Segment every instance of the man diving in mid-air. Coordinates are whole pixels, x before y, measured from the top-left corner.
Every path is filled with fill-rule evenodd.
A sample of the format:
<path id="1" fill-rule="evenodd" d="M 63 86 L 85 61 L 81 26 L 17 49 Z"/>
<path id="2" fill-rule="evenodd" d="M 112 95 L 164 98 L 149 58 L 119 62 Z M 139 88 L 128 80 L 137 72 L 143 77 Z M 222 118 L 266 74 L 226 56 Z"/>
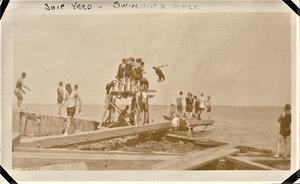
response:
<path id="1" fill-rule="evenodd" d="M 160 65 L 162 66 L 153 67 L 153 70 L 154 68 L 156 75 L 157 73 L 158 79 L 158 81 L 161 82 L 165 80 L 165 78 L 164 74 L 160 68 L 162 68 L 167 66 L 169 65 Z"/>

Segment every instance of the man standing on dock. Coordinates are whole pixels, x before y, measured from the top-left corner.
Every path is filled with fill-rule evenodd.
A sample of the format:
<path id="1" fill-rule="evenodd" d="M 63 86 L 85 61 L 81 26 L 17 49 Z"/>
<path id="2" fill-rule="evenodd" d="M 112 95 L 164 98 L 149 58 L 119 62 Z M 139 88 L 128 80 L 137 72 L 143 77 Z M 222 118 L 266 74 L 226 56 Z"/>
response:
<path id="1" fill-rule="evenodd" d="M 23 87 L 30 91 L 32 90 L 23 84 L 23 80 L 26 78 L 26 74 L 27 73 L 23 72 L 21 73 L 21 77 L 17 80 L 15 88 L 15 95 L 17 98 L 17 104 L 19 109 L 23 100 L 23 94 L 25 94 L 25 90 L 24 92 Z"/>
<path id="2" fill-rule="evenodd" d="M 63 82 L 61 81 L 60 80 L 59 85 L 57 89 L 57 97 L 58 109 L 58 113 L 60 117 L 61 115 L 62 104 L 64 100 L 64 93 Z"/>
<path id="3" fill-rule="evenodd" d="M 291 122 L 291 106 L 290 104 L 286 104 L 284 108 L 284 110 L 283 114 L 281 114 L 278 120 L 278 121 L 280 124 L 280 129 L 277 141 L 276 153 L 277 154 L 273 156 L 278 158 L 280 155 L 280 145 L 283 140 L 284 144 L 284 153 L 283 157 L 286 158 L 288 154 L 288 149 L 287 138 L 290 136 L 291 130 L 290 126 Z"/>
<path id="4" fill-rule="evenodd" d="M 179 95 L 176 100 L 177 104 L 177 111 L 179 115 L 179 118 L 182 118 L 183 112 L 183 92 L 181 91 L 180 90 Z"/>

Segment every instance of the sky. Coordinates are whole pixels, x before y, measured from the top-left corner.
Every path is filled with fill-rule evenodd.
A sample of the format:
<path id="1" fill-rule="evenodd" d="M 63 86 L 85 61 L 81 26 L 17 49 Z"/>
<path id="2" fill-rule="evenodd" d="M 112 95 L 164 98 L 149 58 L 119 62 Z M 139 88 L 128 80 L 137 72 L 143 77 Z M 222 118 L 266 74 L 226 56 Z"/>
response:
<path id="1" fill-rule="evenodd" d="M 141 57 L 145 63 L 146 76 L 150 83 L 150 89 L 157 90 L 155 97 L 149 102 L 154 105 L 167 105 L 174 101 L 179 91 L 190 92 L 198 96 L 201 92 L 212 97 L 213 104 L 221 105 L 256 106 L 280 106 L 291 101 L 291 62 L 289 14 L 279 13 L 191 13 L 189 14 L 142 14 L 96 15 L 24 16 L 16 19 L 13 37 L 14 43 L 13 57 L 14 69 L 13 77 L 14 83 L 23 71 L 27 73 L 26 84 L 33 90 L 26 94 L 24 102 L 39 104 L 56 104 L 56 90 L 59 81 L 79 85 L 79 92 L 84 104 L 104 104 L 105 90 L 105 84 L 115 77 L 118 65 L 123 57 Z M 152 67 L 165 64 L 169 66 L 162 69 L 167 79 L 163 82 L 159 83 Z"/>

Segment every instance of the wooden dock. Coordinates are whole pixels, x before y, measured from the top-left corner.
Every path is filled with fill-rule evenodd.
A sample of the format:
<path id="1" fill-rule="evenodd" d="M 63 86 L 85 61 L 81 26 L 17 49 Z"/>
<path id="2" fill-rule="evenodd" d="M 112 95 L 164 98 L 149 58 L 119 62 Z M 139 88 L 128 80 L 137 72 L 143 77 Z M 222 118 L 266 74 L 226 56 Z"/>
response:
<path id="1" fill-rule="evenodd" d="M 12 125 L 13 132 L 17 132 L 24 136 L 40 137 L 41 136 L 61 135 L 64 129 L 65 124 L 67 117 L 61 116 L 56 116 L 36 113 L 20 111 L 13 111 L 12 118 L 13 127 Z M 75 123 L 77 126 L 80 132 L 84 132 L 89 131 L 96 130 L 98 125 L 99 125 L 99 122 L 92 120 L 74 118 Z M 69 133 L 71 133 L 75 130 L 70 129 Z"/>

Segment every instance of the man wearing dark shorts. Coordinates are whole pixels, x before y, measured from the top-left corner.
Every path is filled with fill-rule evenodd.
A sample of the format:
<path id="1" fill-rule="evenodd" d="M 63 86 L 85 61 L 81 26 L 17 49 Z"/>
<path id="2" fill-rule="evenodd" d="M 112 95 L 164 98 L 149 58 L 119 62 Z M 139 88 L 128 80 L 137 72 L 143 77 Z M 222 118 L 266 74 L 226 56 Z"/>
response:
<path id="1" fill-rule="evenodd" d="M 122 63 L 119 64 L 118 69 L 117 75 L 116 78 L 119 82 L 118 85 L 118 90 L 121 91 L 121 89 L 124 84 L 124 78 L 125 68 L 126 60 L 124 57 L 122 60 Z"/>
<path id="2" fill-rule="evenodd" d="M 159 67 L 154 67 L 152 68 L 156 71 L 155 72 L 158 76 L 159 77 L 158 80 L 160 82 L 165 80 L 165 77 L 162 71 Z"/>

